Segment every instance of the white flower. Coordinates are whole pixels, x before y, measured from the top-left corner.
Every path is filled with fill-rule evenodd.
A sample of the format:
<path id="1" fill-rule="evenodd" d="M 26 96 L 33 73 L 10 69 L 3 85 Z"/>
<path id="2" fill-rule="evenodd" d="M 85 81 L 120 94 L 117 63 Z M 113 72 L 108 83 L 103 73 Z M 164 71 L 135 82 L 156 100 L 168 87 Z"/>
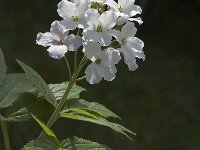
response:
<path id="1" fill-rule="evenodd" d="M 86 41 L 90 41 L 99 42 L 101 45 L 106 46 L 111 44 L 112 37 L 111 36 L 108 31 L 110 29 L 114 27 L 115 25 L 115 20 L 114 15 L 112 11 L 108 11 L 104 12 L 100 15 L 96 9 L 89 9 L 86 13 L 86 20 L 89 26 L 86 30 L 84 30 L 83 36 Z"/>
<path id="2" fill-rule="evenodd" d="M 85 15 L 84 17 L 85 12 L 88 8 L 89 3 L 88 0 L 74 0 L 71 2 L 67 0 L 62 0 L 58 5 L 58 13 L 64 20 L 61 21 L 61 24 L 65 26 L 67 30 L 73 30 L 78 27 L 79 28 L 83 28 L 83 29 L 88 26 L 87 25 L 85 19 Z"/>
<path id="3" fill-rule="evenodd" d="M 100 82 L 102 79 L 103 78 L 108 81 L 111 81 L 117 76 L 115 75 L 117 71 L 115 65 L 116 64 L 118 63 L 120 59 L 120 55 L 119 51 L 112 48 L 109 48 L 102 51 L 99 43 L 89 42 L 86 43 L 84 43 L 84 46 L 83 51 L 88 59 L 89 59 L 93 62 L 86 68 L 85 74 L 86 72 L 86 79 L 90 84 L 94 84 Z"/>
<path id="4" fill-rule="evenodd" d="M 122 47 L 118 50 L 124 54 L 124 60 L 125 62 L 128 66 L 129 70 L 133 71 L 137 69 L 138 67 L 138 65 L 136 63 L 136 57 L 141 59 L 145 60 L 145 56 L 143 50 L 144 44 L 141 40 L 136 37 L 134 37 L 137 31 L 134 24 L 130 22 L 128 22 L 122 27 L 121 32 L 117 30 L 113 30 L 112 33 L 112 34 L 120 44 L 121 46 Z"/>
<path id="5" fill-rule="evenodd" d="M 50 32 L 42 33 L 38 33 L 37 36 L 36 43 L 45 47 L 49 47 L 47 51 L 49 52 L 50 57 L 54 58 L 55 59 L 60 59 L 64 56 L 67 51 L 74 51 L 78 49 L 82 44 L 83 42 L 82 38 L 76 35 L 68 35 L 68 33 L 67 31 L 63 31 L 65 30 L 64 26 L 60 25 L 59 21 L 54 21 L 51 25 L 51 27 Z"/>
<path id="6" fill-rule="evenodd" d="M 138 14 L 141 14 L 142 11 L 140 6 L 135 5 L 135 0 L 118 0 L 118 3 L 117 3 L 113 0 L 106 0 L 105 3 L 106 4 L 107 4 L 116 15 L 116 22 L 118 25 L 122 25 L 123 24 L 129 20 L 130 21 L 136 21 L 140 24 L 142 24 L 143 23 L 140 17 L 136 18 L 129 18 L 132 17 Z"/>

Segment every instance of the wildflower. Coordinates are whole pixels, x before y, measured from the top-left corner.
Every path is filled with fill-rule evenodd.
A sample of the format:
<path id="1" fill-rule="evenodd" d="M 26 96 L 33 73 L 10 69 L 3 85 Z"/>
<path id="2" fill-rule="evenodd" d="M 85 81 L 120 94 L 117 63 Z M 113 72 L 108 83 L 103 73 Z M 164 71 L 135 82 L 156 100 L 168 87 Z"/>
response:
<path id="1" fill-rule="evenodd" d="M 112 48 L 108 48 L 102 51 L 99 43 L 90 42 L 84 43 L 84 47 L 83 51 L 84 53 L 87 57 L 89 59 L 93 62 L 87 66 L 85 73 L 86 73 L 86 79 L 90 84 L 94 84 L 99 83 L 104 77 L 104 80 L 111 81 L 116 77 L 115 73 L 116 75 L 117 70 L 115 66 L 119 61 L 120 59 L 120 55 L 119 51 Z"/>
<path id="2" fill-rule="evenodd" d="M 136 63 L 136 57 L 141 59 L 145 60 L 145 56 L 143 51 L 144 43 L 139 38 L 135 37 L 135 35 L 137 31 L 134 24 L 130 22 L 128 22 L 122 27 L 121 32 L 117 30 L 113 30 L 112 33 L 112 34 L 120 44 L 121 46 L 121 48 L 119 48 L 119 51 L 123 53 L 125 62 L 128 66 L 129 70 L 133 71 L 137 69 L 138 67 L 138 65 Z"/>
<path id="3" fill-rule="evenodd" d="M 106 11 L 104 12 L 100 15 L 96 9 L 89 9 L 86 13 L 86 20 L 89 26 L 86 30 L 85 28 L 83 35 L 85 40 L 87 41 L 91 41 L 98 42 L 103 46 L 107 46 L 111 44 L 112 37 L 108 31 L 110 29 L 114 27 L 115 25 L 115 20 L 114 15 L 112 11 Z"/>
<path id="4" fill-rule="evenodd" d="M 61 24 L 68 30 L 73 30 L 78 27 L 84 29 L 87 25 L 85 19 L 85 15 L 84 17 L 85 12 L 88 8 L 89 4 L 88 0 L 74 0 L 71 2 L 67 0 L 62 0 L 58 5 L 58 10 L 57 8 L 58 13 L 64 20 L 61 21 Z"/>
<path id="5" fill-rule="evenodd" d="M 117 3 L 113 0 L 106 0 L 105 2 L 115 14 L 117 19 L 116 18 L 116 23 L 119 25 L 121 25 L 128 21 L 128 20 L 131 21 L 135 21 L 139 23 L 140 24 L 142 24 L 143 23 L 140 17 L 136 18 L 130 18 L 133 17 L 138 14 L 141 14 L 142 10 L 141 7 L 134 4 L 135 2 L 135 0 L 118 0 L 118 3 Z"/>
<path id="6" fill-rule="evenodd" d="M 49 52 L 50 57 L 54 58 L 55 59 L 60 59 L 64 56 L 67 51 L 74 51 L 78 49 L 82 44 L 83 42 L 82 38 L 76 35 L 70 34 L 72 35 L 68 35 L 68 31 L 65 31 L 65 30 L 64 26 L 60 25 L 59 21 L 54 21 L 51 25 L 51 27 L 50 32 L 42 33 L 38 33 L 37 36 L 36 43 L 45 47 L 50 47 L 46 50 Z"/>

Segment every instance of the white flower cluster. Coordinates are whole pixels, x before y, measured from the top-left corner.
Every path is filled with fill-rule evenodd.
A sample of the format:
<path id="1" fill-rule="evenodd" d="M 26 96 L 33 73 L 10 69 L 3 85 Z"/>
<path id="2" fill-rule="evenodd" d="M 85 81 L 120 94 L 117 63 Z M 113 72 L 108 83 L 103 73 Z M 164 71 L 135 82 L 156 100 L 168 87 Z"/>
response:
<path id="1" fill-rule="evenodd" d="M 142 11 L 140 7 L 134 4 L 136 0 L 118 0 L 118 4 L 113 0 L 62 0 L 58 5 L 58 14 L 64 19 L 60 21 L 54 21 L 51 26 L 50 32 L 42 33 L 38 33 L 36 43 L 45 47 L 49 47 L 47 51 L 48 51 L 50 56 L 55 59 L 60 59 L 65 56 L 68 51 L 75 51 L 79 49 L 79 47 L 83 46 L 83 52 L 88 59 L 91 60 L 91 64 L 89 64 L 85 71 L 87 80 L 90 84 L 94 84 L 99 82 L 103 79 L 108 81 L 112 81 L 116 76 L 117 69 L 116 69 L 115 65 L 119 63 L 120 59 L 123 57 L 125 62 L 128 66 L 129 70 L 134 71 L 138 66 L 136 63 L 136 58 L 145 59 L 145 56 L 143 51 L 144 43 L 139 39 L 135 35 L 137 31 L 134 22 L 142 23 L 141 17 L 135 18 L 136 14 L 141 14 Z M 68 33 L 73 33 L 73 30 L 79 30 L 81 33 L 78 35 L 70 34 Z"/>

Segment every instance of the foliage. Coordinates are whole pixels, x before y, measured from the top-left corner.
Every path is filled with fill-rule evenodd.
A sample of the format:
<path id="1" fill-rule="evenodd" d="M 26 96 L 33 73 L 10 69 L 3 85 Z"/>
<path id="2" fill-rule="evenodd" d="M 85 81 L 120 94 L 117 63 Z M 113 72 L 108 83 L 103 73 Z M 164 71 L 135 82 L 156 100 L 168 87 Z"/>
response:
<path id="1" fill-rule="evenodd" d="M 128 134 L 135 134 L 128 129 L 117 123 L 112 122 L 107 119 L 112 118 L 116 118 L 120 119 L 121 118 L 103 105 L 96 102 L 90 102 L 80 98 L 80 94 L 84 91 L 86 91 L 84 88 L 79 86 L 74 83 L 72 85 L 72 80 L 58 84 L 47 84 L 41 76 L 35 71 L 30 67 L 20 61 L 17 61 L 23 69 L 25 73 L 6 74 L 6 65 L 5 63 L 0 66 L 4 71 L 1 75 L 0 96 L 0 107 L 3 111 L 0 115 L 0 122 L 22 122 L 29 121 L 33 118 L 40 126 L 44 131 L 46 135 L 41 134 L 38 138 L 27 143 L 22 149 L 25 150 L 56 150 L 70 150 L 79 149 L 86 150 L 90 149 L 103 150 L 111 150 L 107 146 L 94 142 L 80 138 L 76 137 L 69 138 L 65 140 L 60 141 L 55 134 L 51 129 L 51 125 L 54 124 L 56 120 L 60 118 L 60 117 L 65 118 L 75 119 L 76 120 L 89 122 L 100 125 L 108 127 L 119 133 L 124 134 L 127 138 L 132 139 Z M 55 117 L 52 124 L 47 124 L 47 125 L 35 116 L 45 116 L 54 110 L 57 114 L 53 117 Z M 4 62 L 3 52 L 1 52 L 0 61 Z M 68 91 L 66 99 L 63 98 L 66 93 Z M 63 106 L 59 107 L 62 102 Z M 60 112 L 56 112 L 60 108 Z"/>

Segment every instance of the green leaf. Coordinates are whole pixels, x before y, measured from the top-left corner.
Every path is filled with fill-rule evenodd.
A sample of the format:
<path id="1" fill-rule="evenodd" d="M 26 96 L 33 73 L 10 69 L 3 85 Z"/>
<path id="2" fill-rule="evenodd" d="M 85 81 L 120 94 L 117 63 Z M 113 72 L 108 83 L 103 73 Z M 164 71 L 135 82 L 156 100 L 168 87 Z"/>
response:
<path id="1" fill-rule="evenodd" d="M 22 150 L 61 150 L 60 147 L 61 147 L 61 143 L 57 140 L 54 138 L 50 136 L 45 136 L 40 138 L 39 138 L 35 140 L 31 141 L 22 148 Z"/>
<path id="2" fill-rule="evenodd" d="M 69 83 L 70 82 L 62 82 L 64 83 L 56 84 L 49 84 L 49 87 L 51 91 L 57 100 L 61 100 L 62 96 L 63 96 L 66 89 Z M 85 91 L 85 89 L 79 86 L 75 85 L 74 85 L 71 90 L 68 96 L 68 99 L 77 98 L 81 97 L 80 96 L 80 93 L 84 91 Z"/>
<path id="3" fill-rule="evenodd" d="M 2 85 L 4 80 L 5 80 L 6 76 L 7 68 L 4 58 L 4 55 L 2 50 L 1 49 L 0 47 L 0 85 Z"/>
<path id="4" fill-rule="evenodd" d="M 104 126 L 108 127 L 119 133 L 123 134 L 124 135 L 131 140 L 133 140 L 128 136 L 127 132 L 128 133 L 135 135 L 133 132 L 119 124 L 110 122 L 111 121 L 106 120 L 106 119 L 99 116 L 96 116 L 96 119 L 92 118 L 89 116 L 82 114 L 74 112 L 70 112 L 66 113 L 67 112 L 62 112 L 60 113 L 61 117 L 66 118 L 77 120 L 89 122 Z M 93 115 L 95 115 L 94 113 Z"/>
<path id="5" fill-rule="evenodd" d="M 106 146 L 102 144 L 100 144 L 96 142 L 94 142 L 80 138 L 76 137 L 70 138 L 67 139 L 62 141 L 61 143 L 54 138 L 50 136 L 46 136 L 39 138 L 35 140 L 31 141 L 22 148 L 22 150 L 112 150 Z"/>
<path id="6" fill-rule="evenodd" d="M 58 140 L 56 136 L 53 132 L 54 131 L 50 131 L 52 130 L 50 129 L 42 122 L 35 116 L 32 114 L 32 116 L 42 128 L 48 136 L 54 137 L 54 138 Z"/>
<path id="7" fill-rule="evenodd" d="M 22 93 L 29 92 L 32 87 L 32 85 L 29 81 L 24 74 L 8 74 L 4 83 L 0 88 L 0 108 L 8 107 L 8 106 L 12 105 L 13 102 L 17 100 Z"/>
<path id="8" fill-rule="evenodd" d="M 5 117 L 7 119 L 5 120 L 10 122 L 14 121 L 16 122 L 23 121 L 28 121 L 33 118 L 32 117 L 30 114 L 31 113 L 38 115 L 36 116 L 41 116 L 45 115 L 53 109 L 53 106 L 49 103 L 43 99 L 40 99 L 34 95 L 30 93 L 23 93 L 12 105 L 12 106 L 7 109 Z"/>
<path id="9" fill-rule="evenodd" d="M 82 114 L 95 119 L 97 118 L 96 115 L 94 115 L 91 113 L 85 110 L 77 108 L 70 108 L 68 111 L 76 112 L 80 114 Z M 65 111 L 64 110 L 64 112 L 65 112 Z"/>
<path id="10" fill-rule="evenodd" d="M 80 138 L 76 137 L 72 137 L 74 138 L 71 138 L 64 140 L 60 143 L 62 143 L 63 150 L 111 150 L 111 149 L 104 145 L 94 142 Z"/>
<path id="11" fill-rule="evenodd" d="M 57 103 L 57 102 L 54 96 L 46 83 L 39 74 L 30 67 L 18 60 L 17 59 L 18 64 L 22 67 L 25 72 L 26 76 L 35 84 L 36 88 L 42 96 L 44 96 L 45 99 L 55 107 L 56 107 Z"/>
<path id="12" fill-rule="evenodd" d="M 119 118 L 120 120 L 120 117 L 108 109 L 103 105 L 96 102 L 89 102 L 83 99 L 74 99 L 70 100 L 67 104 L 66 106 L 65 104 L 65 109 L 80 108 L 84 110 L 91 111 L 100 115 L 104 117 L 105 118 L 113 117 L 114 118 Z"/>

